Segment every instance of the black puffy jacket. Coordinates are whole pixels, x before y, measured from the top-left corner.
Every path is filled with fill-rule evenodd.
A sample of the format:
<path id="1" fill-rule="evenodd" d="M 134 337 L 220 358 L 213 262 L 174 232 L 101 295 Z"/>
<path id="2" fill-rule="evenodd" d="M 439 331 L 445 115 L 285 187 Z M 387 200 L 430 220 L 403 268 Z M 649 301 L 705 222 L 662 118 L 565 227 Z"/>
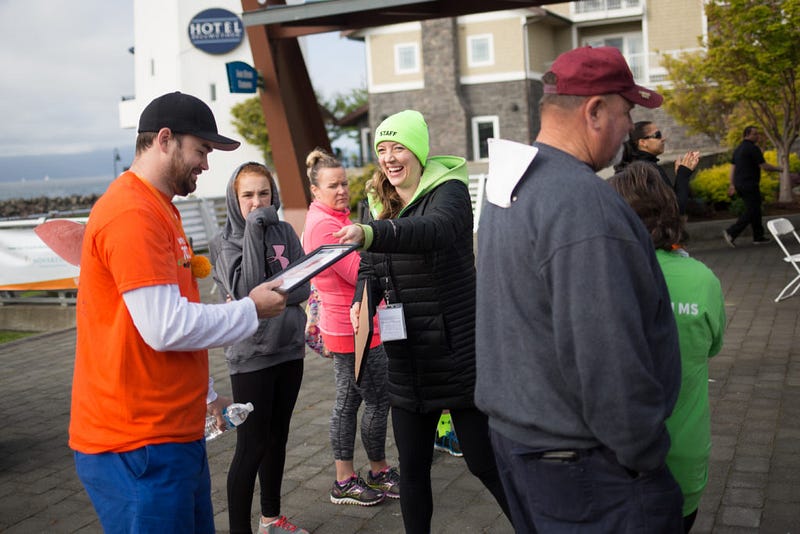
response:
<path id="1" fill-rule="evenodd" d="M 389 359 L 389 397 L 392 405 L 416 412 L 430 412 L 449 408 L 472 407 L 475 381 L 475 300 L 476 276 L 474 263 L 471 202 L 465 180 L 451 179 L 439 184 L 410 203 L 397 219 L 370 221 L 374 237 L 368 252 L 363 252 L 359 277 L 359 289 L 354 300 L 359 300 L 364 280 L 369 279 L 374 303 L 388 295 L 388 303 L 402 303 L 406 322 L 407 340 L 384 342 Z"/>

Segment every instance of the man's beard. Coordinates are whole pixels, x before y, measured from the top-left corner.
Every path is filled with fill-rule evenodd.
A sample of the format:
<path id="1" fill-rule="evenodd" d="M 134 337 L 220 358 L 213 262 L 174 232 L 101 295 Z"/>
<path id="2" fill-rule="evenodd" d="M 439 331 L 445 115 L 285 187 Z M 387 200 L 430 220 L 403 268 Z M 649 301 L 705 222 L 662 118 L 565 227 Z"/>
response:
<path id="1" fill-rule="evenodd" d="M 179 150 L 175 150 L 170 166 L 168 170 L 168 174 L 172 183 L 174 194 L 181 196 L 186 196 L 195 191 L 196 185 L 193 175 L 193 167 L 186 165 L 182 158 Z"/>

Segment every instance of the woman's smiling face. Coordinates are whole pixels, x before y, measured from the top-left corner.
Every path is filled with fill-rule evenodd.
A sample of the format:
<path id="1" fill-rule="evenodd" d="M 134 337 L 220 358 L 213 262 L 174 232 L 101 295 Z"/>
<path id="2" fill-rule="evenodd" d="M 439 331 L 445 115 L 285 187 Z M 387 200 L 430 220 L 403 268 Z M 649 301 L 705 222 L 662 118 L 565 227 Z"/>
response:
<path id="1" fill-rule="evenodd" d="M 391 141 L 384 141 L 379 143 L 376 150 L 378 157 L 379 165 L 382 171 L 387 177 L 390 183 L 398 190 L 409 190 L 413 193 L 417 189 L 422 173 L 422 165 L 414 154 L 402 144 Z"/>

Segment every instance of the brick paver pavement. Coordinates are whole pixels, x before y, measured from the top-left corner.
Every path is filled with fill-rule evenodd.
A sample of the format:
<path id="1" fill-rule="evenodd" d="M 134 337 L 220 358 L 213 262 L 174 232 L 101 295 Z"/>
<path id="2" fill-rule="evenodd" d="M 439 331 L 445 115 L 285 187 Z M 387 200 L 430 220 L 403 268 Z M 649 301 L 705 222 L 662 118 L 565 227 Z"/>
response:
<path id="1" fill-rule="evenodd" d="M 730 250 L 720 239 L 698 244 L 692 253 L 712 268 L 722 281 L 729 323 L 722 352 L 710 363 L 713 433 L 712 461 L 708 486 L 693 533 L 800 533 L 800 348 L 797 344 L 799 296 L 777 304 L 772 301 L 794 272 L 780 260 L 777 245 L 751 246 L 744 238 L 739 248 Z M 72 456 L 66 444 L 74 344 L 74 329 L 44 334 L 0 346 L 0 412 L 3 429 L 0 435 L 0 531 L 10 533 L 92 533 L 101 531 L 88 498 L 74 472 Z M 328 420 L 334 392 L 331 362 L 309 352 L 303 384 L 292 423 L 283 489 L 283 512 L 295 522 L 315 533 L 402 533 L 399 502 L 394 501 L 368 508 L 332 505 L 327 495 L 335 473 L 328 440 Z M 467 470 L 464 461 L 437 452 L 432 473 L 435 502 L 433 532 L 458 534 L 481 532 L 505 534 L 513 531 L 488 493 Z M 227 532 L 225 480 L 236 437 L 229 435 L 208 444 L 217 531 Z M 215 350 L 210 353 L 213 374 L 222 393 L 231 391 L 221 350 Z M 355 463 L 363 471 L 367 469 L 366 456 L 358 443 Z M 387 452 L 391 463 L 397 460 L 390 428 Z"/>

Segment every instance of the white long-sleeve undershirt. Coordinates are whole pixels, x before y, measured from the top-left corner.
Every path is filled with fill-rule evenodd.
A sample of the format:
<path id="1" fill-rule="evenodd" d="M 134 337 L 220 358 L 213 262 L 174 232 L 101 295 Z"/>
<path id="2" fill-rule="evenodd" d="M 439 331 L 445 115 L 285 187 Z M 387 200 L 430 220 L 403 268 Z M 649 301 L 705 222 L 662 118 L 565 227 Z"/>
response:
<path id="1" fill-rule="evenodd" d="M 153 350 L 164 351 L 176 351 L 199 350 L 227 345 L 241 340 L 254 334 L 258 326 L 255 304 L 248 298 L 217 305 L 210 304 L 192 303 L 180 294 L 177 285 L 159 285 L 140 288 L 123 293 L 123 299 L 137 329 L 144 340 Z M 207 396 L 207 403 L 211 403 L 218 397 L 213 387 L 213 377 L 209 377 Z"/>
<path id="2" fill-rule="evenodd" d="M 255 304 L 249 297 L 222 304 L 207 304 L 190 302 L 181 295 L 177 285 L 158 285 L 144 287 L 126 292 L 122 295 L 135 326 L 146 343 L 156 351 L 192 351 L 225 346 L 242 340 L 254 334 L 258 326 L 258 319 Z"/>

